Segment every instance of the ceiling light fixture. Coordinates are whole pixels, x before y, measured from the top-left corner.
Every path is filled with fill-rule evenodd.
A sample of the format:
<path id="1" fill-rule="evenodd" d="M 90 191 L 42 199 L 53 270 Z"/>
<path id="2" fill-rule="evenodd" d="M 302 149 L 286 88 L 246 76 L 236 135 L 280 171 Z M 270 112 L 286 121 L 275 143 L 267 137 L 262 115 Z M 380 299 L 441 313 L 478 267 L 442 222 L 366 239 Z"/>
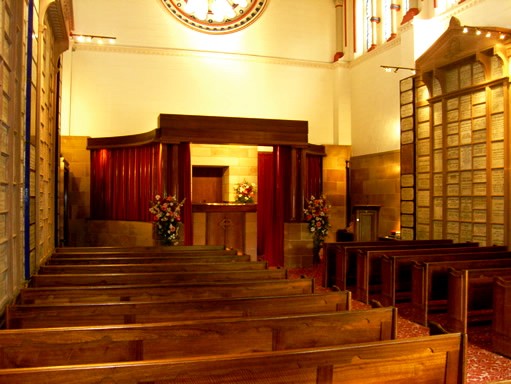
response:
<path id="1" fill-rule="evenodd" d="M 478 36 L 484 35 L 487 38 L 493 37 L 497 37 L 501 40 L 508 39 L 506 38 L 511 38 L 511 32 L 505 30 L 494 28 L 477 27 L 471 26 L 463 26 L 462 32 L 465 34 L 472 33 Z"/>
<path id="2" fill-rule="evenodd" d="M 400 70 L 405 70 L 410 71 L 413 73 L 415 73 L 415 68 L 406 67 L 396 66 L 381 65 L 381 68 L 383 68 L 385 72 L 393 72 L 395 73 L 399 71 Z"/>
<path id="3" fill-rule="evenodd" d="M 77 34 L 73 33 L 71 34 L 71 38 L 74 42 L 81 43 L 86 43 L 107 44 L 115 44 L 116 42 L 116 37 L 106 36 L 95 35 L 83 34 Z"/>

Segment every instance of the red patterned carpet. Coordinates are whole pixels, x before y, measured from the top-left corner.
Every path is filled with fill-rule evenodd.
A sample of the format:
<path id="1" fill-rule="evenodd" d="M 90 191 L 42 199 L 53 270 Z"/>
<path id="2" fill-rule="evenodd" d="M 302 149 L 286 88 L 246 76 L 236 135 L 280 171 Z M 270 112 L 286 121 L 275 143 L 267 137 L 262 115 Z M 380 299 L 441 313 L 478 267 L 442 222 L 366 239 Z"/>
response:
<path id="1" fill-rule="evenodd" d="M 491 327 L 486 325 L 484 326 L 476 326 L 470 327 L 468 334 L 469 344 L 467 350 L 467 384 L 511 383 L 511 359 L 506 358 L 497 354 L 491 352 Z M 398 331 L 398 338 L 402 338 L 429 335 L 429 329 L 406 319 L 406 307 L 398 304 L 398 313 L 400 314 L 397 327 Z M 309 268 L 303 268 L 289 269 L 289 278 L 297 278 L 301 276 L 314 278 L 316 290 L 323 290 L 324 265 L 322 262 L 320 265 Z M 352 305 L 353 310 L 365 309 L 370 308 L 370 306 L 358 301 L 353 300 Z M 441 317 L 435 320 L 441 323 Z"/>

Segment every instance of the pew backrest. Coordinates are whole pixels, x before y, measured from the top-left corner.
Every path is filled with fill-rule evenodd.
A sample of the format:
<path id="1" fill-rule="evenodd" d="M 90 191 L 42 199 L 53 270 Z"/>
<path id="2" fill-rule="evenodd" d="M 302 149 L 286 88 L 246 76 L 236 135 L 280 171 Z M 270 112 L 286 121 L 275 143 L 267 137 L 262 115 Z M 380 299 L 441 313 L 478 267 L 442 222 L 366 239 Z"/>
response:
<path id="1" fill-rule="evenodd" d="M 490 254 L 497 255 L 503 255 L 507 254 L 511 255 L 506 246 L 491 246 L 487 247 L 469 247 L 447 248 L 424 250 L 417 250 L 415 254 L 413 250 L 384 252 L 381 253 L 381 283 L 382 289 L 380 299 L 383 305 L 396 305 L 398 291 L 402 296 L 409 299 L 411 291 L 412 273 L 412 264 L 415 262 L 421 262 L 464 259 L 472 259 L 481 258 L 481 253 L 483 253 L 485 258 L 494 258 Z"/>
<path id="2" fill-rule="evenodd" d="M 226 250 L 224 245 L 178 245 L 176 246 L 91 246 L 78 246 L 74 247 L 72 246 L 56 247 L 53 253 L 69 253 L 74 252 L 74 253 L 97 252 L 115 252 L 119 251 L 126 252 L 162 252 L 164 251 L 168 253 L 186 251 L 184 252 L 209 251 L 219 251 Z"/>
<path id="3" fill-rule="evenodd" d="M 70 327 L 22 330 L 3 330 L 0 346 L 0 368 L 17 368 L 58 365 L 146 360 L 226 354 L 237 354 L 351 344 L 396 339 L 397 309 L 388 307 L 375 309 L 277 317 L 200 320 L 168 323 L 139 324 L 114 326 Z"/>
<path id="4" fill-rule="evenodd" d="M 384 254 L 392 254 L 395 252 L 407 252 L 409 255 L 413 253 L 417 255 L 423 253 L 438 253 L 443 251 L 447 252 L 451 252 L 451 248 L 455 252 L 462 252 L 462 250 L 477 249 L 477 243 L 468 242 L 464 243 L 449 243 L 440 248 L 438 244 L 424 244 L 419 247 L 391 250 L 375 250 L 360 248 L 356 255 L 356 285 L 354 291 L 354 298 L 363 302 L 369 303 L 370 290 L 379 292 L 379 288 L 382 283 L 382 270 L 381 259 Z M 502 247 L 503 251 L 506 248 Z"/>
<path id="5" fill-rule="evenodd" d="M 64 264 L 75 265 L 85 265 L 90 264 L 94 265 L 109 264 L 146 264 L 163 263 L 167 264 L 184 263 L 215 263 L 238 262 L 250 262 L 250 255 L 218 255 L 186 256 L 180 255 L 164 256 L 154 256 L 150 255 L 138 256 L 140 255 L 121 257 L 73 257 L 73 255 L 66 255 L 66 257 L 50 257 L 45 262 L 46 265 L 60 265 Z"/>
<path id="6" fill-rule="evenodd" d="M 475 269 L 465 270 L 450 269 L 448 273 L 448 283 L 447 316 L 445 324 L 445 328 L 451 332 L 459 332 L 468 333 L 469 320 L 474 317 L 474 321 L 490 321 L 493 314 L 493 289 L 495 277 L 506 277 L 511 278 L 511 268 L 485 268 L 483 269 Z"/>
<path id="7" fill-rule="evenodd" d="M 440 239 L 438 240 L 410 240 L 388 241 L 384 241 L 380 243 L 360 245 L 356 242 L 348 243 L 350 242 L 343 243 L 334 248 L 335 250 L 335 285 L 340 289 L 344 290 L 351 286 L 355 285 L 356 273 L 356 255 L 360 249 L 369 250 L 382 250 L 414 248 L 418 248 L 430 245 L 438 245 L 451 244 L 454 242 L 449 239 Z M 327 265 L 328 270 L 332 268 Z"/>
<path id="8" fill-rule="evenodd" d="M 288 277 L 286 269 L 267 269 L 263 270 L 222 271 L 204 272 L 162 272 L 140 273 L 116 273 L 78 274 L 36 274 L 31 277 L 30 286 L 35 287 L 66 286 L 116 285 L 149 284 L 157 282 L 169 284 L 183 282 L 213 282 L 242 280 L 246 281 L 280 279 L 285 279 Z"/>
<path id="9" fill-rule="evenodd" d="M 114 251 L 100 251 L 78 252 L 55 252 L 49 256 L 55 258 L 94 258 L 117 257 L 156 257 L 154 256 L 171 258 L 174 257 L 181 257 L 198 258 L 212 256 L 237 256 L 242 257 L 246 255 L 239 255 L 235 250 L 212 250 L 208 251 L 182 250 L 178 250 L 168 251 L 164 249 L 154 249 L 156 250 L 140 251 L 130 250 L 120 251 L 122 250 Z"/>
<path id="10" fill-rule="evenodd" d="M 399 339 L 353 345 L 235 355 L 223 355 L 176 359 L 165 359 L 136 362 L 76 365 L 29 368 L 5 369 L 0 370 L 0 383 L 21 384 L 31 383 L 46 384 L 76 383 L 83 384 L 104 382 L 121 383 L 147 383 L 151 382 L 180 383 L 188 382 L 199 383 L 240 383 L 247 382 L 259 384 L 272 382 L 285 384 L 307 383 L 328 384 L 341 382 L 346 383 L 384 383 L 412 381 L 417 384 L 434 383 L 443 383 L 456 384 L 465 382 L 464 361 L 464 345 L 466 337 L 460 334 L 447 334 L 417 338 Z"/>
<path id="11" fill-rule="evenodd" d="M 104 273 L 108 274 L 115 273 L 141 273 L 164 272 L 186 272 L 231 271 L 258 270 L 268 269 L 268 263 L 264 261 L 258 262 L 237 262 L 215 263 L 179 263 L 169 264 L 165 263 L 151 264 L 115 264 L 93 265 L 41 265 L 38 271 L 39 274 L 93 274 Z"/>
<path id="12" fill-rule="evenodd" d="M 511 327 L 508 325 L 511 324 L 511 278 L 494 277 L 493 296 L 493 308 L 494 308 L 492 324 L 492 343 L 494 351 L 511 359 Z"/>
<path id="13" fill-rule="evenodd" d="M 177 300 L 215 298 L 225 298 L 292 295 L 314 293 L 314 278 L 302 278 L 300 279 L 285 279 L 265 280 L 198 283 L 157 284 L 137 285 L 86 286 L 74 287 L 70 286 L 58 287 L 33 287 L 21 288 L 17 301 L 18 304 L 32 304 L 104 302 L 138 301 L 163 300 L 170 298 Z"/>
<path id="14" fill-rule="evenodd" d="M 427 325 L 428 313 L 430 309 L 430 302 L 434 301 L 445 304 L 447 300 L 448 288 L 448 272 L 450 268 L 459 269 L 471 269 L 494 268 L 511 267 L 511 258 L 509 256 L 500 258 L 454 261 L 422 262 L 414 262 L 412 268 L 412 296 L 411 315 L 414 320 L 423 325 Z"/>
<path id="15" fill-rule="evenodd" d="M 19 304 L 7 306 L 6 317 L 7 328 L 13 329 L 28 328 L 82 326 L 143 323 L 177 321 L 193 319 L 204 319 L 267 316 L 280 316 L 306 314 L 317 312 L 330 312 L 351 310 L 351 295 L 349 291 L 338 291 L 301 295 L 216 299 L 176 300 L 154 301 L 107 303 L 34 304 L 24 305 Z"/>

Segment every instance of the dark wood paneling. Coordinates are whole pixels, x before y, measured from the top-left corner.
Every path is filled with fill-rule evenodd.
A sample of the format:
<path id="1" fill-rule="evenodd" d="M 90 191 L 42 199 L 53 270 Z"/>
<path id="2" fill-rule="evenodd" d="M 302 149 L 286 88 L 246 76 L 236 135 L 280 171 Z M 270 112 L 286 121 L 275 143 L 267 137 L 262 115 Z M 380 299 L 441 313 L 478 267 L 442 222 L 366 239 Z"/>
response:
<path id="1" fill-rule="evenodd" d="M 308 141 L 308 121 L 264 119 L 227 117 L 179 115 L 160 114 L 159 119 L 159 127 L 161 131 L 161 141 L 165 143 L 173 143 L 185 141 L 196 143 L 221 144 L 277 145 L 306 145 Z"/>

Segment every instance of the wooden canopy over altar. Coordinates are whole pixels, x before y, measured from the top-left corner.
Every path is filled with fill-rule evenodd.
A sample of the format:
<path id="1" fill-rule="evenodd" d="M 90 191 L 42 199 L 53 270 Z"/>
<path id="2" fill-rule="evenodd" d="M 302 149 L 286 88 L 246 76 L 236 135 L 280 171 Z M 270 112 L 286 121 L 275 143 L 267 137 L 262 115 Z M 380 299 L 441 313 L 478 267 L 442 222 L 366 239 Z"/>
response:
<path id="1" fill-rule="evenodd" d="M 111 137 L 95 138 L 88 138 L 88 149 L 111 148 L 145 144 L 153 142 L 159 142 L 169 144 L 178 144 L 184 142 L 215 144 L 238 144 L 267 146 L 284 145 L 303 147 L 308 147 L 308 121 L 249 118 L 205 116 L 166 114 L 161 114 L 158 119 L 158 128 L 150 132 L 141 134 Z"/>
<path id="2" fill-rule="evenodd" d="M 307 164 L 309 156 L 320 158 L 325 155 L 324 147 L 308 144 L 308 121 L 250 118 L 202 116 L 162 114 L 158 118 L 158 129 L 142 134 L 88 139 L 88 148 L 94 157 L 94 151 L 111 150 L 156 145 L 159 149 L 157 157 L 150 160 L 161 174 L 156 176 L 162 178 L 160 185 L 148 185 L 146 189 L 150 189 L 150 196 L 163 190 L 167 194 L 175 195 L 186 199 L 183 214 L 183 221 L 185 225 L 185 244 L 193 244 L 191 184 L 192 179 L 191 168 L 190 144 L 229 144 L 273 147 L 273 159 L 271 187 L 272 203 L 267 209 L 272 216 L 266 230 L 271 231 L 270 241 L 263 246 L 265 255 L 271 254 L 276 255 L 273 264 L 282 265 L 283 244 L 284 222 L 293 221 L 301 221 L 304 198 L 308 194 L 321 192 L 321 172 L 315 171 L 315 177 L 309 177 Z M 104 194 L 102 190 L 94 191 L 95 182 L 91 179 L 91 193 L 92 197 Z M 104 205 L 96 211 L 103 213 L 108 207 Z"/>

